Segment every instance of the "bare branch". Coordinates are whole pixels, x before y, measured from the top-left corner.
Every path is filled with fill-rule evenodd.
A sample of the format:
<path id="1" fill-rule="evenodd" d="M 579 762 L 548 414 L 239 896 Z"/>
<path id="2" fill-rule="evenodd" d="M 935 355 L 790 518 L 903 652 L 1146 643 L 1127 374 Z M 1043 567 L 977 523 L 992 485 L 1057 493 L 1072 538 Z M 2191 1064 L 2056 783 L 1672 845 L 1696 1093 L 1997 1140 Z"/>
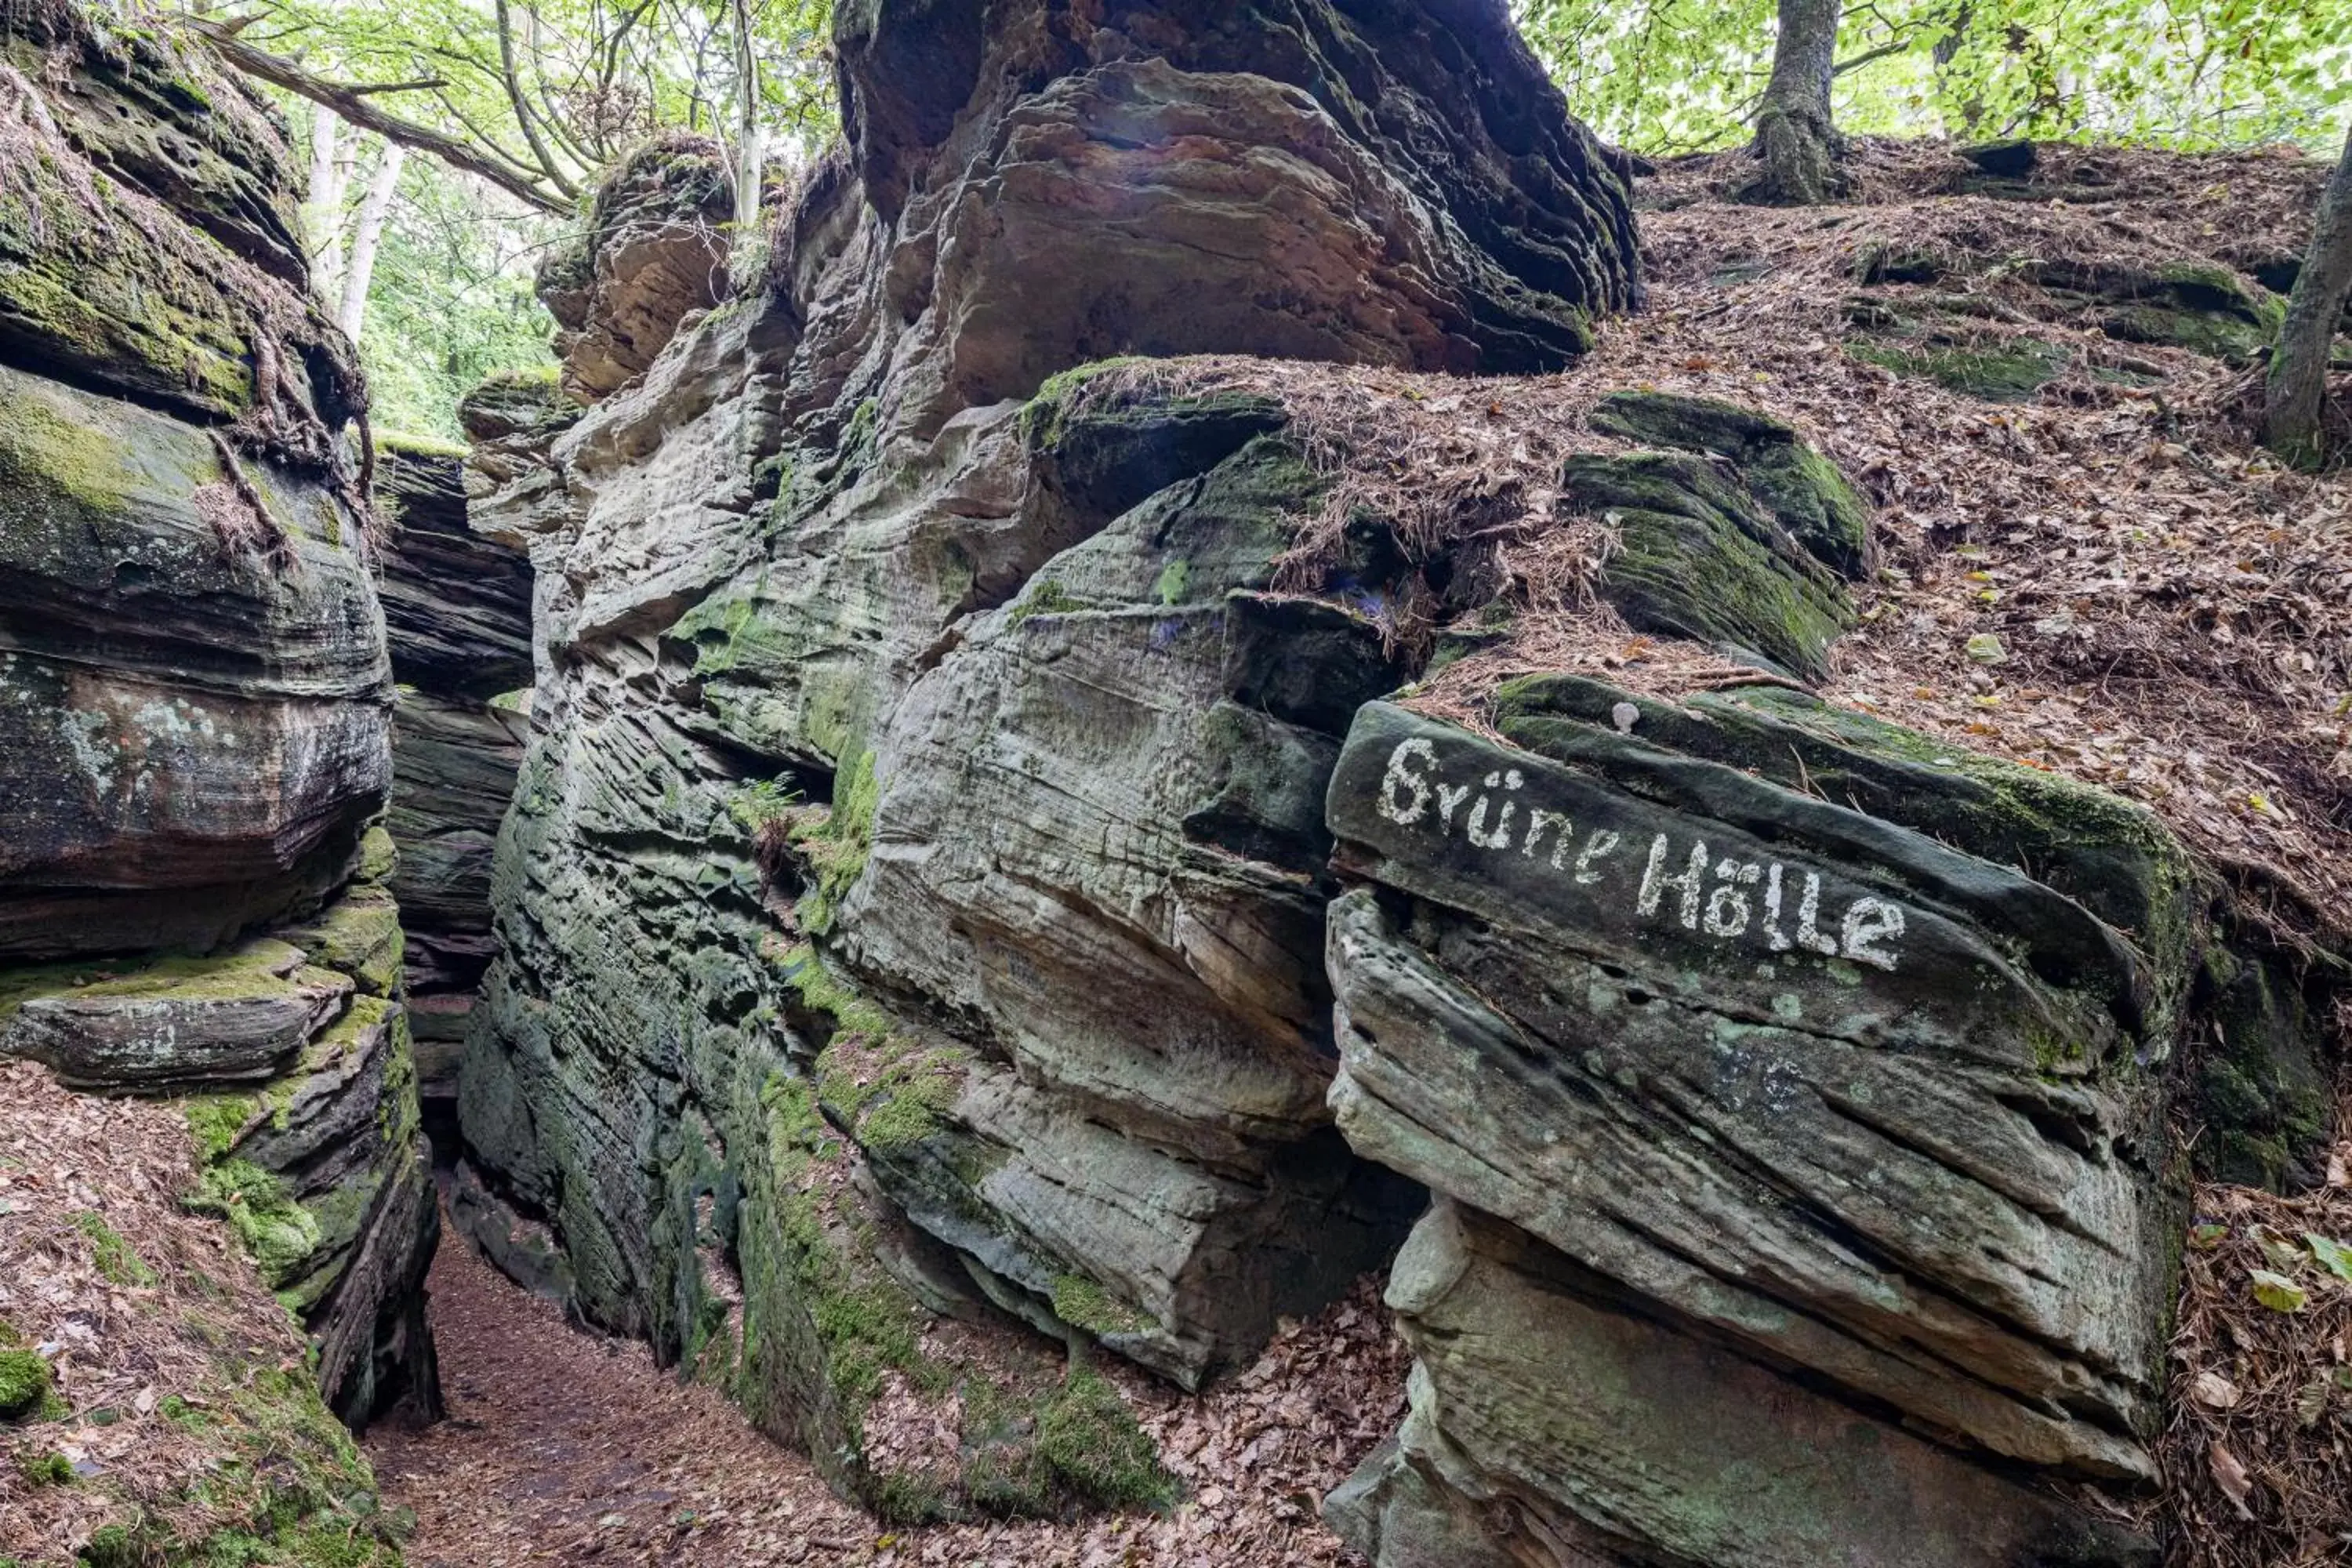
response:
<path id="1" fill-rule="evenodd" d="M 488 180 L 541 210 L 565 216 L 572 209 L 563 192 L 530 174 L 441 132 L 386 112 L 349 86 L 323 79 L 289 60 L 247 44 L 228 29 L 202 16 L 182 16 L 179 24 L 207 41 L 230 67 L 327 108 L 350 123 Z"/>
<path id="2" fill-rule="evenodd" d="M 576 195 L 577 188 L 564 174 L 540 132 L 535 115 L 522 89 L 516 62 L 511 12 L 507 0 L 497 0 L 496 6 L 501 64 L 501 79 L 521 130 L 548 181 L 567 195 Z"/>
<path id="3" fill-rule="evenodd" d="M 448 80 L 442 78 L 432 78 L 402 82 L 377 84 L 362 84 L 352 86 L 347 89 L 355 97 L 361 97 L 408 91 L 438 89 L 449 86 Z"/>

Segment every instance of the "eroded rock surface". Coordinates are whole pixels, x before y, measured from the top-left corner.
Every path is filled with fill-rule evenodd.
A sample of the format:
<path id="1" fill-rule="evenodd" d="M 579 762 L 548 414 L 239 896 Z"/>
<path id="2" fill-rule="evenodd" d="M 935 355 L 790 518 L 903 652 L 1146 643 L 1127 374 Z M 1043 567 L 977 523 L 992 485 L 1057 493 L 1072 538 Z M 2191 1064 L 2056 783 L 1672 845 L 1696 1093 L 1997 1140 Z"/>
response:
<path id="1" fill-rule="evenodd" d="M 349 345 L 310 302 L 285 128 L 257 98 L 157 29 L 98 25 L 63 4 L 19 7 L 0 40 L 0 1053 L 45 1061 L 67 1086 L 100 1092 L 187 1096 L 205 1167 L 185 1201 L 222 1212 L 311 1334 L 321 1392 L 353 1423 L 412 1390 L 430 1407 L 435 1384 L 421 1287 L 436 1231 L 409 1049 L 390 839 L 375 827 L 391 778 L 392 683 L 382 607 L 362 537 L 367 506 L 343 442 L 365 399 Z"/>
<path id="2" fill-rule="evenodd" d="M 209 946 L 255 921 L 316 903 L 341 880 L 383 791 L 389 690 L 378 605 L 356 548 L 357 490 L 330 436 L 364 407 L 351 349 L 308 301 L 284 128 L 241 86 L 148 29 L 94 27 L 69 5 L 47 0 L 16 15 L 0 43 L 0 180 L 12 193 L 0 216 L 0 957 L 47 958 L 172 943 Z"/>
<path id="3" fill-rule="evenodd" d="M 600 186 L 582 239 L 550 254 L 539 271 L 539 293 L 559 323 L 557 349 L 563 357 L 565 391 L 586 400 L 601 398 L 644 372 L 665 347 L 685 315 L 717 305 L 725 291 L 728 244 L 720 229 L 731 213 L 733 197 L 728 165 L 719 145 L 706 138 L 673 133 L 632 152 Z"/>
<path id="4" fill-rule="evenodd" d="M 461 460 L 455 454 L 388 447 L 378 458 L 378 487 L 394 521 L 378 562 L 393 672 L 400 686 L 394 726 L 394 788 L 387 823 L 401 854 L 392 884 L 407 937 L 405 997 L 419 1058 L 419 1086 L 431 1098 L 455 1097 L 457 1064 L 478 985 L 494 951 L 489 893 L 493 844 L 512 793 L 522 751 L 523 708 L 533 675 L 530 645 L 531 571 L 524 550 L 470 530 Z"/>
<path id="5" fill-rule="evenodd" d="M 844 6 L 837 24 L 849 147 L 818 169 L 779 227 L 761 288 L 683 326 L 640 375 L 571 424 L 481 398 L 474 525 L 529 542 L 539 578 L 533 733 L 494 874 L 500 942 L 461 1077 L 463 1130 L 489 1191 L 467 1209 L 503 1242 L 548 1221 L 580 1310 L 715 1370 L 763 1425 L 806 1446 L 835 1481 L 892 1510 L 1059 1506 L 1068 1488 L 999 1445 L 1077 1384 L 965 1405 L 950 1462 L 918 1470 L 863 1450 L 865 1411 L 906 1383 L 919 1404 L 1035 1354 L 1030 1328 L 1105 1346 L 1190 1384 L 1248 1360 L 1283 1313 L 1307 1310 L 1394 1247 L 1419 1193 L 1345 1150 L 1321 1101 L 1335 1063 L 1322 960 L 1323 786 L 1354 708 L 1400 679 L 1377 626 L 1351 611 L 1272 592 L 1290 515 L 1324 484 L 1266 399 L 1103 393 L 1075 367 L 1107 355 L 1228 350 L 1440 370 L 1559 366 L 1638 290 L 1622 178 L 1562 108 L 1496 6 L 1308 3 L 1209 21 L 1173 6 Z M 940 1313 L 973 1326 L 912 1352 L 896 1327 Z M 610 380 L 575 336 L 566 384 L 591 395 Z"/>
<path id="6" fill-rule="evenodd" d="M 1596 1534 L 1598 1560 L 1761 1563 L 1863 1560 L 1895 1539 L 1916 1563 L 2143 1562 L 2147 1546 L 1992 1477 L 2012 1467 L 2126 1484 L 2150 1479 L 2181 1189 L 2161 1117 L 2205 908 L 2185 853 L 2147 815 L 2098 792 L 1970 757 L 1786 693 L 1663 705 L 1564 678 L 1508 688 L 1496 705 L 1504 743 L 1378 703 L 1360 713 L 1330 789 L 1338 864 L 1364 884 L 1334 905 L 1328 931 L 1343 1064 L 1331 1099 L 1351 1145 L 1446 1194 L 1401 1261 L 1390 1295 L 1420 1356 L 1413 1414 L 1398 1443 L 1334 1508 L 1366 1549 L 1471 1521 L 1504 1538 L 1542 1529 L 1486 1506 L 1509 1494 Z M 1732 1511 L 1712 1489 L 1732 1472 L 1769 1503 Z M 1383 1564 L 1431 1561 L 1396 1547 Z"/>

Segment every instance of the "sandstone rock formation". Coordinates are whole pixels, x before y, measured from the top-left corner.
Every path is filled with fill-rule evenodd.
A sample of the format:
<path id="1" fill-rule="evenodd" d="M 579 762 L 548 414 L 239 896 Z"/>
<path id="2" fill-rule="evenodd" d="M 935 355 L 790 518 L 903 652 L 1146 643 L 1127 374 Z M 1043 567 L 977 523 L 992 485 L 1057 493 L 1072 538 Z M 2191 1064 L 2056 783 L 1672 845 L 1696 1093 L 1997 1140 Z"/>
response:
<path id="1" fill-rule="evenodd" d="M 1638 295 L 1625 186 L 1607 156 L 1567 115 L 1496 6 L 1301 1 L 1210 23 L 1177 6 L 1013 5 L 980 12 L 893 1 L 843 8 L 836 28 L 848 140 L 781 220 L 759 285 L 697 321 L 692 292 L 621 278 L 572 331 L 565 386 L 600 403 L 572 425 L 504 389 L 480 399 L 474 526 L 529 542 L 539 580 L 533 736 L 496 862 L 499 941 L 461 1077 L 462 1127 L 492 1200 L 466 1205 L 499 1248 L 543 1219 L 560 1243 L 578 1310 L 712 1367 L 764 1426 L 805 1446 L 836 1481 L 896 1513 L 1118 1500 L 1015 1439 L 1081 1392 L 1024 1372 L 935 1466 L 866 1453 L 860 1436 L 877 1402 L 938 1401 L 1035 1355 L 1011 1321 L 1108 1348 L 1192 1385 L 1248 1359 L 1275 1326 L 1388 1256 L 1420 1202 L 1417 1188 L 1348 1152 L 1321 1101 L 1335 1066 L 1322 963 L 1322 788 L 1354 710 L 1402 674 L 1369 616 L 1273 591 L 1288 515 L 1326 483 L 1265 398 L 1105 395 L 1078 365 L 1112 354 L 1238 351 L 1427 369 L 1549 369 Z M 669 345 L 622 385 L 591 322 L 603 311 Z M 690 192 L 664 218 L 625 170 L 639 227 L 691 226 Z M 936 1311 L 973 1328 L 917 1347 L 908 1327 Z"/>
<path id="2" fill-rule="evenodd" d="M 1428 1217 L 1391 1289 L 1421 1358 L 1416 1406 L 1391 1465 L 1433 1468 L 1454 1510 L 1523 1488 L 1633 1549 L 1696 1562 L 1819 1563 L 1902 1537 L 1916 1563 L 2006 1563 L 2063 1536 L 2080 1563 L 2141 1561 L 2146 1550 L 1871 1421 L 1853 1405 L 1892 1407 L 1960 1452 L 2111 1480 L 2148 1479 L 2180 1192 L 2161 1122 L 2163 1064 L 2179 1040 L 2200 903 L 2185 853 L 2144 813 L 2020 768 L 1916 757 L 1917 739 L 1791 699 L 1650 705 L 1579 679 L 1508 689 L 1497 704 L 1506 746 L 1378 704 L 1360 712 L 1331 788 L 1340 864 L 1367 883 L 1334 906 L 1329 929 L 1344 1065 L 1332 1096 L 1351 1144 L 1462 1201 Z M 1641 1399 L 1560 1407 L 1536 1384 L 1458 1348 L 1493 1338 L 1568 1385 L 1651 1388 L 1690 1376 L 1674 1423 L 1643 1417 Z M 1824 769 L 1909 768 L 1916 775 L 1868 814 L 1800 792 L 1808 753 Z M 1746 1510 L 1709 1503 L 1710 1477 L 1772 1475 Z M 1349 1501 L 1359 1536 L 1378 1540 L 1385 1481 Z M 1869 1498 L 1875 1514 L 1817 1512 L 1811 1499 Z M 1767 1373 L 1802 1379 L 1768 1394 Z"/>
<path id="3" fill-rule="evenodd" d="M 477 990 L 493 952 L 489 892 L 492 850 L 521 758 L 522 706 L 532 674 L 530 635 L 532 580 L 526 554 L 469 529 L 461 458 L 452 453 L 387 445 L 378 456 L 379 503 L 391 519 L 378 564 L 393 672 L 399 688 L 394 731 L 394 781 L 388 826 L 400 852 L 392 885 L 407 938 L 405 998 L 417 1050 L 420 1089 L 428 1098 L 454 1098 L 457 1064 Z"/>
<path id="4" fill-rule="evenodd" d="M 611 393 L 647 369 L 687 314 L 716 305 L 726 292 L 728 243 L 720 229 L 732 212 L 733 191 L 722 150 L 708 138 L 679 134 L 658 139 L 629 153 L 601 184 L 580 238 L 549 254 L 538 274 L 538 293 L 560 324 L 555 346 L 563 359 L 565 391 L 590 401 Z"/>
<path id="5" fill-rule="evenodd" d="M 271 110 L 203 59 L 142 29 L 100 28 L 63 4 L 18 7 L 0 40 L 0 1053 L 44 1060 L 68 1086 L 110 1092 L 187 1095 L 209 1169 L 188 1198 L 225 1211 L 313 1337 L 322 1393 L 353 1422 L 413 1389 L 430 1405 L 434 1377 L 421 1291 L 436 1226 L 416 1122 L 388 838 L 372 828 L 389 784 L 392 686 L 358 474 L 341 444 L 364 399 L 349 346 L 309 302 L 287 138 Z"/>
<path id="6" fill-rule="evenodd" d="M 99 37 L 64 5 L 38 5 L 0 38 L 1 176 L 11 195 L 0 218 L 0 957 L 44 958 L 168 943 L 210 944 L 255 921 L 316 901 L 344 877 L 385 783 L 386 675 L 376 602 L 354 543 L 353 489 L 328 436 L 359 410 L 350 350 L 305 300 L 284 136 L 239 89 L 209 94 L 186 85 L 205 68 L 141 34 Z"/>

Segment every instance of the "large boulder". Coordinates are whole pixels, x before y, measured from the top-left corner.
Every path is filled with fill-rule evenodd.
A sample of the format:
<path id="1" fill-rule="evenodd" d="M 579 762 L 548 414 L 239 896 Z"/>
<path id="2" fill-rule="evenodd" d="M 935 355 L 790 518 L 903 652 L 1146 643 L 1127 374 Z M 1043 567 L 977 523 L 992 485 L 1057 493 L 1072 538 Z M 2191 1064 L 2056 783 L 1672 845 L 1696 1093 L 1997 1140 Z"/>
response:
<path id="1" fill-rule="evenodd" d="M 157 29 L 96 26 L 71 5 L 44 0 L 16 14 L 0 39 L 0 181 L 12 194 L 0 211 L 0 960 L 215 943 L 257 922 L 315 906 L 348 875 L 362 826 L 382 803 L 390 692 L 378 605 L 361 556 L 362 502 L 333 435 L 364 407 L 351 347 L 310 303 L 284 126 L 243 85 Z"/>
<path id="2" fill-rule="evenodd" d="M 364 419 L 364 390 L 350 345 L 310 302 L 285 127 L 254 94 L 166 29 L 97 21 L 59 0 L 35 0 L 0 35 L 0 1053 L 44 1060 L 68 1086 L 111 1093 L 204 1096 L 191 1114 L 208 1168 L 187 1201 L 224 1212 L 312 1334 L 322 1393 L 355 1423 L 410 1389 L 431 1403 L 432 1363 L 421 1289 L 436 1226 L 407 1041 L 390 840 L 374 828 L 390 781 L 391 679 L 382 605 L 370 571 L 372 512 L 347 455 L 346 425 Z"/>
<path id="3" fill-rule="evenodd" d="M 1493 707 L 1499 740 L 1381 703 L 1358 714 L 1329 792 L 1337 864 L 1352 882 L 1328 925 L 1343 1065 L 1331 1097 L 1350 1145 L 1445 1194 L 1401 1260 L 1390 1294 L 1419 1357 L 1413 1413 L 1398 1442 L 1335 1500 L 1333 1517 L 1386 1568 L 1439 1562 L 1409 1543 L 1464 1529 L 1504 1552 L 1544 1518 L 1609 1561 L 1761 1564 L 1875 1560 L 1895 1540 L 1917 1564 L 2149 1562 L 2148 1543 L 1999 1478 L 2023 1473 L 2124 1487 L 2150 1481 L 2184 1194 L 2164 1114 L 2208 910 L 2188 853 L 2142 808 L 2033 771 L 1976 758 L 1784 691 L 1659 703 L 1571 677 L 1507 687 Z M 1517 1524 L 1491 1505 L 1505 1494 L 1532 1500 Z"/>
<path id="4" fill-rule="evenodd" d="M 380 806 L 388 778 L 389 679 L 379 603 L 359 551 L 358 517 L 335 482 L 262 454 L 239 457 L 200 426 L 51 377 L 70 369 L 39 358 L 11 363 L 0 349 L 0 602 L 7 631 L 0 655 L 0 956 L 41 958 L 168 944 L 210 945 L 244 927 L 318 900 L 347 876 L 362 825 Z"/>

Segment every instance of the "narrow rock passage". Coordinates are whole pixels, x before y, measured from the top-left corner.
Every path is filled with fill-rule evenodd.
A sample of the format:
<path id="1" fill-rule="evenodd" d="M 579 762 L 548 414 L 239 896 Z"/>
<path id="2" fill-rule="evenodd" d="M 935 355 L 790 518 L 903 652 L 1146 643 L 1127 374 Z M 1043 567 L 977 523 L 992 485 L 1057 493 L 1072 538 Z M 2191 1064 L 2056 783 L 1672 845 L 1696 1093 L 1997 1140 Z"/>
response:
<path id="1" fill-rule="evenodd" d="M 1019 1568 L 1268 1568 L 1362 1563 L 1320 1526 L 1315 1506 L 1394 1422 L 1402 1405 L 1404 1358 L 1377 1306 L 1377 1281 L 1278 1340 L 1252 1370 L 1196 1401 L 1108 1367 L 1193 1495 L 1171 1515 L 1097 1519 L 1060 1525 L 986 1521 L 898 1532 L 833 1497 L 805 1460 L 761 1436 L 715 1389 L 682 1384 L 641 1344 L 586 1332 L 497 1272 L 449 1226 L 428 1280 L 448 1419 L 432 1426 L 381 1422 L 364 1440 L 387 1507 L 414 1510 L 417 1528 L 406 1549 L 410 1568 L 521 1568 L 525 1564 L 794 1564 Z"/>
<path id="2" fill-rule="evenodd" d="M 428 1277 L 449 1419 L 425 1428 L 390 1420 L 371 1431 L 364 1444 L 377 1469 L 385 1506 L 414 1509 L 418 1528 L 406 1551 L 413 1568 L 487 1568 L 550 1563 L 702 1564 L 866 1562 L 876 1534 L 859 1513 L 835 1500 L 806 1462 L 762 1439 L 714 1389 L 682 1384 L 642 1343 L 604 1338 L 567 1324 L 558 1309 L 506 1279 L 449 1226 Z"/>

